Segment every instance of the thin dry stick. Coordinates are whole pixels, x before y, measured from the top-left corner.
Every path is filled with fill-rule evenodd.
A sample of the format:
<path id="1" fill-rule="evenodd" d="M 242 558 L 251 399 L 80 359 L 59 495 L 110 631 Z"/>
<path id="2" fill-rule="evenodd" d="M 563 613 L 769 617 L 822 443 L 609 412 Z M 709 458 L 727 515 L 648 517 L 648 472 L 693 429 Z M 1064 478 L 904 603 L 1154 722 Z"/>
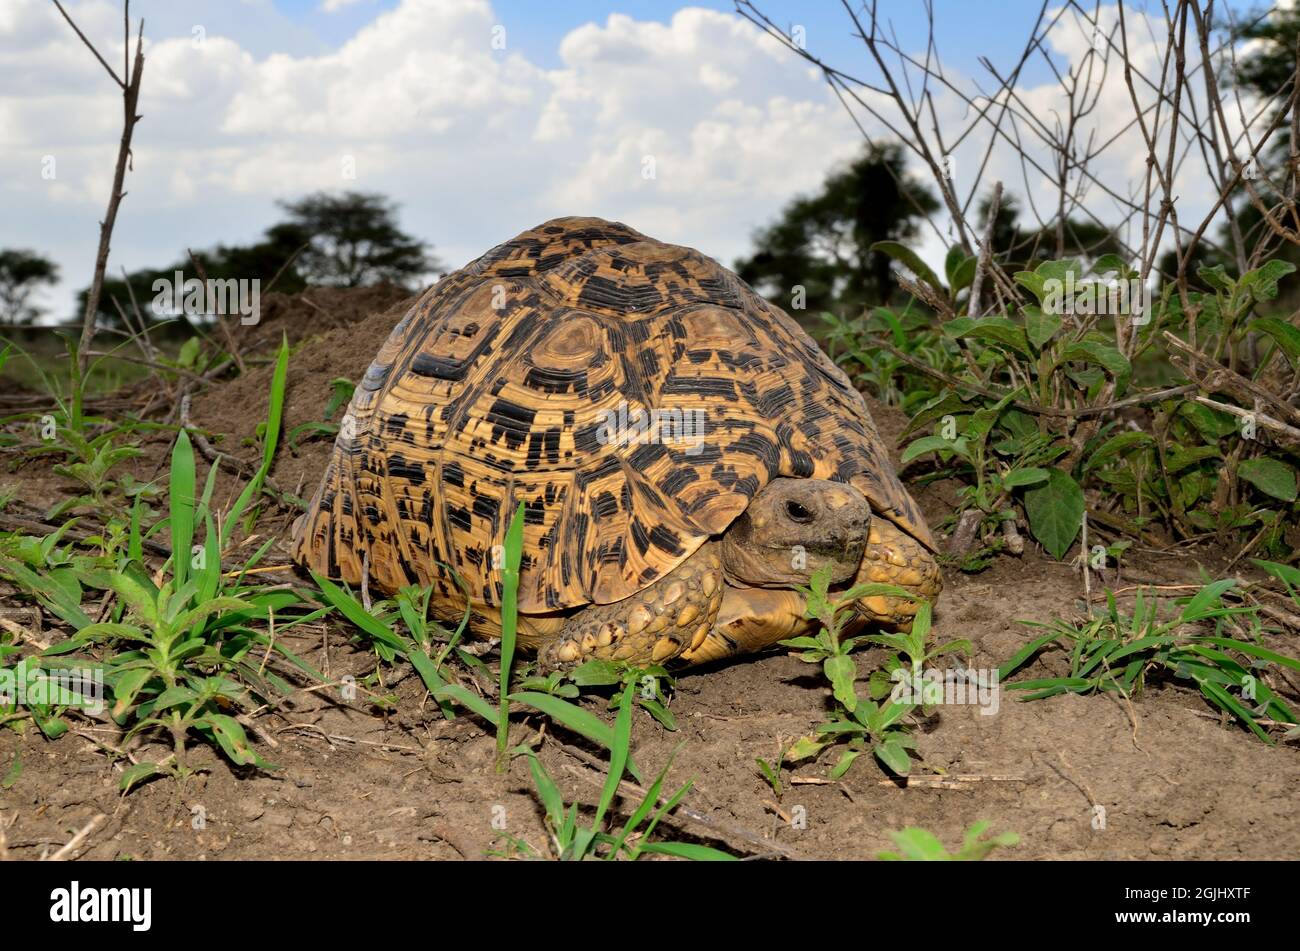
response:
<path id="1" fill-rule="evenodd" d="M 994 229 L 1001 204 L 1004 184 L 999 180 L 995 184 L 988 208 L 986 226 L 980 245 L 977 263 L 970 290 L 968 315 L 973 318 L 981 315 L 981 292 L 985 273 L 991 261 Z"/>
<path id="2" fill-rule="evenodd" d="M 98 814 L 69 840 L 64 846 L 48 858 L 49 861 L 61 861 L 66 860 L 81 848 L 86 839 L 97 830 L 108 817 L 104 814 Z"/>
<path id="3" fill-rule="evenodd" d="M 125 175 L 132 158 L 131 143 L 136 124 L 142 118 L 136 111 L 138 105 L 144 64 L 143 49 L 143 19 L 140 23 L 133 66 L 125 77 L 119 77 L 71 18 L 58 0 L 53 0 L 56 7 L 82 41 L 109 73 L 123 92 L 123 128 L 114 173 L 113 185 L 105 217 L 101 223 L 100 234 L 92 282 L 88 292 L 78 353 L 80 373 L 84 376 L 90 357 L 89 348 L 96 331 L 96 321 L 110 249 L 112 234 L 121 201 L 125 196 L 123 189 Z M 130 41 L 129 0 L 126 0 L 124 14 L 126 41 L 125 55 L 129 55 Z"/>

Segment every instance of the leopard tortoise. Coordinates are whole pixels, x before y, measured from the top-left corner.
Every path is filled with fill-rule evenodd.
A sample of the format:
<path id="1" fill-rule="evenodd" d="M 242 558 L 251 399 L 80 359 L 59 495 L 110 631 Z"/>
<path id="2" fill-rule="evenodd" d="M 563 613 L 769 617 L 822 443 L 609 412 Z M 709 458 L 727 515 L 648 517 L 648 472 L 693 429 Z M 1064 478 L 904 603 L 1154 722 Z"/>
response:
<path id="1" fill-rule="evenodd" d="M 696 664 L 764 648 L 807 629 L 802 596 L 790 588 L 829 563 L 835 585 L 888 581 L 930 599 L 942 589 L 932 536 L 892 466 L 862 397 L 796 322 L 719 264 L 690 248 L 661 243 L 617 222 L 569 216 L 547 222 L 501 245 L 431 287 L 396 326 L 355 391 L 321 483 L 291 542 L 296 561 L 321 575 L 389 593 L 410 585 L 432 586 L 431 615 L 460 619 L 469 597 L 473 633 L 499 637 L 502 581 L 498 554 L 512 513 L 524 503 L 524 545 L 518 597 L 520 646 L 537 650 L 544 668 L 566 667 L 593 658 Z M 909 624 L 916 603 L 878 595 L 856 603 L 862 619 L 893 625 Z"/>

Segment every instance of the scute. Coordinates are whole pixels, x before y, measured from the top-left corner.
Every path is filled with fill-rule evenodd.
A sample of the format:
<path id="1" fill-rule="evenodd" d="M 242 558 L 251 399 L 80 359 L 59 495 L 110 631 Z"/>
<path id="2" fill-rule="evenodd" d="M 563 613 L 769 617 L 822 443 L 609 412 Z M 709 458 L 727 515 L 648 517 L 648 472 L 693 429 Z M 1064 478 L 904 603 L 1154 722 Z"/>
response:
<path id="1" fill-rule="evenodd" d="M 670 571 L 738 516 L 761 487 L 778 475 L 835 479 L 858 485 L 877 511 L 933 549 L 932 537 L 892 468 L 860 394 L 792 319 L 700 252 L 655 241 L 620 223 L 564 217 L 527 231 L 432 286 L 395 328 L 354 396 L 321 485 L 295 531 L 295 558 L 315 571 L 358 584 L 365 565 L 373 588 L 389 592 L 411 583 L 434 584 L 436 605 L 455 611 L 464 601 L 452 574 L 464 581 L 473 604 L 488 609 L 500 604 L 499 556 L 510 514 L 523 503 L 526 529 L 519 609 L 532 615 L 624 599 Z M 653 411 L 674 441 L 636 439 L 638 411 Z M 700 439 L 681 423 L 700 419 L 705 425 Z"/>

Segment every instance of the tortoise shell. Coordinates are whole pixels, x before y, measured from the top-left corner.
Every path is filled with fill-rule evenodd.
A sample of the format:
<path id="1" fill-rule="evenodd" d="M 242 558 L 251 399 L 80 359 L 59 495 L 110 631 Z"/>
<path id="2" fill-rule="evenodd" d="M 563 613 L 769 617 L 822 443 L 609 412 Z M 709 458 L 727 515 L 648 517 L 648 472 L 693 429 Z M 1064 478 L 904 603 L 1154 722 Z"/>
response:
<path id="1" fill-rule="evenodd" d="M 464 607 L 459 578 L 477 607 L 499 607 L 501 581 L 492 559 L 520 502 L 526 517 L 518 609 L 528 615 L 620 601 L 667 574 L 742 513 L 758 490 L 778 476 L 844 480 L 862 491 L 876 511 L 933 550 L 933 538 L 894 471 L 861 395 L 791 317 L 756 294 L 733 273 L 693 249 L 657 242 L 620 223 L 570 216 L 549 221 L 506 242 L 432 286 L 399 322 L 356 389 L 321 485 L 295 529 L 294 558 L 319 573 L 359 584 L 365 566 L 371 586 L 390 593 L 410 584 L 433 585 L 435 605 Z M 703 421 L 702 437 L 650 440 L 621 435 L 613 421 L 641 420 L 638 410 L 653 411 L 670 438 L 674 418 Z"/>

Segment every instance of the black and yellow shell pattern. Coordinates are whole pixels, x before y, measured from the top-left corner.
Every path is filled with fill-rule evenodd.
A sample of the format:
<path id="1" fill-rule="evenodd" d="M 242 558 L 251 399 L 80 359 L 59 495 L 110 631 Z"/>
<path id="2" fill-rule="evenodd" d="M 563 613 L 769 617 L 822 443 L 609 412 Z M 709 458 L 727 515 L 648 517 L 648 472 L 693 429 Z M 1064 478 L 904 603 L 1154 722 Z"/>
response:
<path id="1" fill-rule="evenodd" d="M 876 511 L 931 548 L 934 542 L 913 501 L 898 480 L 860 394 L 795 321 L 757 295 L 733 273 L 693 249 L 657 242 L 620 223 L 574 217 L 551 220 L 501 245 L 431 287 L 395 328 L 356 390 L 320 487 L 294 530 L 295 560 L 327 576 L 359 584 L 367 554 L 370 587 L 389 593 L 411 583 L 435 585 L 434 603 L 445 612 L 464 609 L 453 573 L 463 581 L 476 608 L 499 605 L 501 572 L 492 565 L 493 547 L 502 544 L 511 514 L 522 501 L 526 520 L 519 610 L 536 615 L 624 599 L 674 569 L 708 538 L 724 532 L 758 490 L 776 476 L 850 481 L 865 494 Z M 640 410 L 690 410 L 703 424 L 702 437 L 674 442 L 608 439 L 608 412 L 619 416 L 626 420 Z"/>

